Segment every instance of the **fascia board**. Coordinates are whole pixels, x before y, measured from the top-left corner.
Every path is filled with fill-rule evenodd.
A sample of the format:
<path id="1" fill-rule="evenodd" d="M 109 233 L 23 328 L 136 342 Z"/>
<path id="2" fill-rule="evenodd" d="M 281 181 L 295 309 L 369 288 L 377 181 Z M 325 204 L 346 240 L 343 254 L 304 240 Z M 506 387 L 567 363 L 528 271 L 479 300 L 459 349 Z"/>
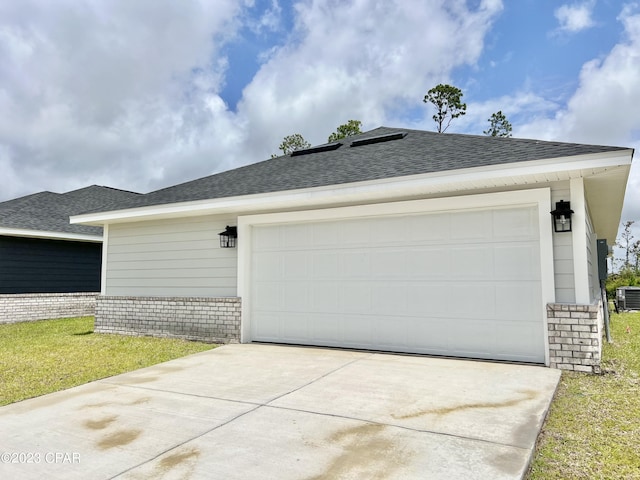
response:
<path id="1" fill-rule="evenodd" d="M 341 201 L 361 201 L 382 199 L 399 194 L 424 193 L 426 188 L 448 184 L 486 181 L 496 179 L 549 173 L 576 172 L 576 176 L 581 176 L 584 170 L 630 165 L 633 149 L 602 153 L 469 168 L 401 177 L 390 178 L 260 194 L 157 205 L 123 210 L 83 214 L 70 217 L 70 223 L 75 224 L 101 225 L 109 223 L 127 222 L 195 215 L 213 214 L 301 206 L 334 204 Z"/>
<path id="2" fill-rule="evenodd" d="M 0 227 L 0 236 L 5 236 L 24 237 L 72 241 L 95 242 L 99 243 L 102 242 L 102 236 L 57 232 L 10 228 L 4 228 Z"/>

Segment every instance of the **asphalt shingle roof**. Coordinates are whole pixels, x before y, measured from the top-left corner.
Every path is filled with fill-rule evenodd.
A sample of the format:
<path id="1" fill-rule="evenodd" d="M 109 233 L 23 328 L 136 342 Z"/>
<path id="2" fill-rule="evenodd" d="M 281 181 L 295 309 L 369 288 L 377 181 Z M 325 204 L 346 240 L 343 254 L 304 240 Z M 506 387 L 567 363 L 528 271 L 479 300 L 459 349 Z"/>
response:
<path id="1" fill-rule="evenodd" d="M 115 206 L 139 196 L 141 194 L 95 185 L 84 188 L 61 194 L 45 191 L 0 203 L 0 228 L 10 228 L 30 230 L 93 235 L 102 235 L 102 227 L 80 225 L 71 225 L 68 217 L 85 211 L 103 209 L 108 210 Z"/>
<path id="2" fill-rule="evenodd" d="M 343 145 L 336 149 L 292 156 L 286 155 L 187 182 L 128 199 L 115 208 L 88 209 L 84 211 L 104 211 L 209 199 L 265 193 L 438 172 L 467 168 L 605 152 L 626 149 L 622 147 L 589 145 L 510 138 L 439 133 L 406 129 L 380 127 L 373 130 L 341 140 Z M 352 147 L 351 142 L 379 136 L 401 133 L 407 133 L 402 139 Z"/>

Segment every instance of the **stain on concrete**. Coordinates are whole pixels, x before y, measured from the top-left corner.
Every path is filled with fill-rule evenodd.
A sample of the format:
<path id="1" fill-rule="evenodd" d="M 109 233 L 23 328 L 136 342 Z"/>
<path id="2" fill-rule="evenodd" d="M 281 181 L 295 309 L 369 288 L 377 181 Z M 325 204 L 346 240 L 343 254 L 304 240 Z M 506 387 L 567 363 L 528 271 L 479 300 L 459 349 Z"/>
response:
<path id="1" fill-rule="evenodd" d="M 82 408 L 86 409 L 95 408 L 100 408 L 113 405 L 124 406 L 132 406 L 146 403 L 150 401 L 152 397 L 146 396 L 145 397 L 141 397 L 128 402 L 108 401 L 84 405 Z"/>
<path id="2" fill-rule="evenodd" d="M 541 428 L 541 422 L 543 417 L 541 412 L 540 414 L 532 413 L 528 417 L 526 422 L 520 422 L 518 426 L 512 434 L 512 444 L 517 445 L 528 445 L 535 442 L 536 439 Z"/>
<path id="3" fill-rule="evenodd" d="M 97 403 L 87 404 L 81 407 L 81 408 L 85 409 L 92 408 L 99 408 L 115 404 L 115 402 L 105 401 L 106 402 L 101 402 Z"/>
<path id="4" fill-rule="evenodd" d="M 185 370 L 185 366 L 177 365 L 156 365 L 155 367 L 154 365 L 154 370 L 158 370 L 163 373 L 167 373 L 178 372 Z M 189 368 L 193 368 L 195 366 L 190 364 Z"/>
<path id="5" fill-rule="evenodd" d="M 421 410 L 407 414 L 401 415 L 391 414 L 392 418 L 401 420 L 420 417 L 428 415 L 444 416 L 449 414 L 467 410 L 480 409 L 494 409 L 514 406 L 529 400 L 532 400 L 538 396 L 538 392 L 531 390 L 522 390 L 518 392 L 522 396 L 519 398 L 496 402 L 477 402 L 438 408 Z"/>
<path id="6" fill-rule="evenodd" d="M 506 474 L 515 478 L 521 478 L 522 474 L 522 467 L 526 465 L 522 458 L 512 453 L 503 453 L 487 459 L 488 463 L 489 463 L 498 470 Z"/>
<path id="7" fill-rule="evenodd" d="M 200 450 L 196 448 L 192 448 L 185 450 L 176 452 L 162 458 L 159 463 L 159 468 L 165 471 L 187 464 L 191 464 L 195 463 L 200 455 Z"/>
<path id="8" fill-rule="evenodd" d="M 99 430 L 107 428 L 110 424 L 114 422 L 118 417 L 117 415 L 113 415 L 96 420 L 87 420 L 84 422 L 84 426 L 89 429 L 95 430 Z"/>
<path id="9" fill-rule="evenodd" d="M 138 384 L 154 382 L 154 381 L 158 380 L 159 376 L 149 376 L 145 377 L 139 376 L 141 377 L 130 377 L 118 381 L 118 384 L 125 385 L 134 385 Z"/>
<path id="10" fill-rule="evenodd" d="M 328 464 L 324 472 L 318 475 L 309 478 L 306 480 L 326 480 L 340 478 L 366 478 L 372 480 L 381 480 L 393 477 L 396 470 L 408 462 L 410 452 L 397 446 L 390 435 L 386 433 L 387 426 L 376 424 L 365 424 L 359 426 L 343 429 L 333 433 L 327 440 L 332 444 L 340 444 L 342 448 L 341 454 Z"/>
<path id="11" fill-rule="evenodd" d="M 132 442 L 138 438 L 142 432 L 142 430 L 134 429 L 129 429 L 125 430 L 120 430 L 104 436 L 97 444 L 100 449 L 105 450 L 126 445 Z"/>

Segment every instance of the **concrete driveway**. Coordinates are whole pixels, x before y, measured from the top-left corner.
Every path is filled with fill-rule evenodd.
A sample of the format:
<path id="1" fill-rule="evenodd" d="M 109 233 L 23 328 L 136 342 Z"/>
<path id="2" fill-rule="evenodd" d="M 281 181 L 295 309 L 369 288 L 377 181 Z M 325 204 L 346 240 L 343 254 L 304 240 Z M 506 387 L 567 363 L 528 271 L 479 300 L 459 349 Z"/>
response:
<path id="1" fill-rule="evenodd" d="M 0 408 L 0 477 L 15 479 L 297 479 L 519 479 L 525 474 L 538 434 L 560 377 L 560 371 L 540 367 L 315 348 L 247 344 L 231 345 Z"/>

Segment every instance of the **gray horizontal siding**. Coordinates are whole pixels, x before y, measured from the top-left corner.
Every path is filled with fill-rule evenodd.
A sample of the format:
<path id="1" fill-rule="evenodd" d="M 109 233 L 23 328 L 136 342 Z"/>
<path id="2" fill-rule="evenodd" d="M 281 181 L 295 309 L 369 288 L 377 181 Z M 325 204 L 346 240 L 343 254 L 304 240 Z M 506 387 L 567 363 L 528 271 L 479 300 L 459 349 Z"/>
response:
<path id="1" fill-rule="evenodd" d="M 116 296 L 184 296 L 207 297 L 236 296 L 237 274 L 237 249 L 220 249 L 218 233 L 227 225 L 236 225 L 235 218 L 211 216 L 174 219 L 111 225 L 108 232 L 108 259 L 106 275 L 106 294 Z"/>
<path id="2" fill-rule="evenodd" d="M 572 233 L 552 233 L 553 239 L 554 261 L 555 290 L 557 303 L 575 303 L 575 284 Z M 552 209 L 555 209 L 555 203 L 561 200 L 569 201 L 571 196 L 569 186 L 569 182 L 560 182 L 553 185 L 551 195 Z M 551 222 L 551 215 L 549 215 L 549 222 Z"/>

